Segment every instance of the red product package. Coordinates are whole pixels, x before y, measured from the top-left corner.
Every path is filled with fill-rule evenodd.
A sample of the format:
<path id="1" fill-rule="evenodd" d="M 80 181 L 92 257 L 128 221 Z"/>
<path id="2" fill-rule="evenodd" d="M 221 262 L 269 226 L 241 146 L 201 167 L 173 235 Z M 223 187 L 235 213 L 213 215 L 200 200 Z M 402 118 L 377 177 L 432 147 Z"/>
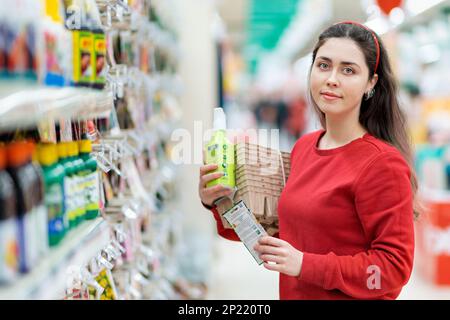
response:
<path id="1" fill-rule="evenodd" d="M 429 199 L 425 201 L 426 212 L 420 218 L 416 225 L 417 237 L 417 242 L 418 267 L 422 274 L 433 283 L 437 285 L 450 285 L 450 197 L 436 199 Z"/>

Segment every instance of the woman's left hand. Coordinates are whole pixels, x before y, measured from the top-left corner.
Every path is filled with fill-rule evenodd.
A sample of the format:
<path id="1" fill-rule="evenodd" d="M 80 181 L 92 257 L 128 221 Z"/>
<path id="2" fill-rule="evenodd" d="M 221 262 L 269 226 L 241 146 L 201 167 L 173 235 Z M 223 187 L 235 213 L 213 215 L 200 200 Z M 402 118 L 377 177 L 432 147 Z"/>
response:
<path id="1" fill-rule="evenodd" d="M 269 270 L 278 272 L 295 277 L 299 275 L 301 270 L 303 258 L 303 253 L 292 246 L 287 242 L 280 239 L 268 236 L 265 236 L 260 239 L 258 243 L 254 248 L 259 254 L 261 259 L 264 261 L 264 267 Z M 273 262 L 276 264 L 269 264 L 269 262 Z"/>

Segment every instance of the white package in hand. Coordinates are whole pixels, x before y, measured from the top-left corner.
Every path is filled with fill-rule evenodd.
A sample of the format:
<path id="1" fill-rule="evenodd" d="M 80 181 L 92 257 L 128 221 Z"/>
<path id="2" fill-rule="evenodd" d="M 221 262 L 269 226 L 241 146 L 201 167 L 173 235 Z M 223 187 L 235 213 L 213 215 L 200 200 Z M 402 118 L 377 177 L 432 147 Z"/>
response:
<path id="1" fill-rule="evenodd" d="M 223 214 L 223 216 L 233 228 L 240 239 L 255 259 L 260 266 L 263 263 L 258 254 L 253 248 L 257 243 L 260 238 L 267 235 L 267 233 L 262 226 L 258 223 L 248 207 L 245 204 L 242 200 L 235 205 L 230 209 Z"/>

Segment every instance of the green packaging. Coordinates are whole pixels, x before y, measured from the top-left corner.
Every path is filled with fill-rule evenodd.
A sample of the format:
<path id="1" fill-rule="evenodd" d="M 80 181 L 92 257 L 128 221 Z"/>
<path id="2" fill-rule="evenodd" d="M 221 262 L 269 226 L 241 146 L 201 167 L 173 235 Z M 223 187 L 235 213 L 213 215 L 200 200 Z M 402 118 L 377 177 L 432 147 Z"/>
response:
<path id="1" fill-rule="evenodd" d="M 74 192 L 75 209 L 72 214 L 69 218 L 69 223 L 71 227 L 75 227 L 79 225 L 85 218 L 86 210 L 84 190 L 83 179 L 82 173 L 85 169 L 84 162 L 79 156 L 79 150 L 77 142 L 69 142 L 69 156 L 73 166 L 73 176 L 74 180 L 73 184 Z"/>
<path id="2" fill-rule="evenodd" d="M 95 159 L 90 154 L 92 150 L 91 140 L 84 139 L 79 142 L 80 157 L 84 162 L 84 169 L 81 173 L 82 178 L 83 182 L 83 186 L 85 199 L 85 219 L 89 220 L 94 219 L 98 217 L 99 211 L 99 178 L 97 168 L 97 163 Z"/>
<path id="3" fill-rule="evenodd" d="M 75 191 L 76 177 L 74 173 L 74 168 L 71 160 L 69 157 L 69 143 L 64 142 L 60 142 L 57 146 L 59 158 L 59 163 L 63 166 L 65 170 L 64 189 L 64 197 L 65 211 L 66 213 L 64 222 L 66 230 L 71 229 L 74 225 L 73 218 L 76 213 Z"/>
<path id="4" fill-rule="evenodd" d="M 55 144 L 44 144 L 39 146 L 38 157 L 39 155 L 39 163 L 41 164 L 44 178 L 45 202 L 48 212 L 48 221 L 49 243 L 50 246 L 55 246 L 62 240 L 65 234 L 64 222 L 65 218 L 64 205 L 64 187 L 65 169 L 58 162 L 57 149 Z"/>
<path id="5" fill-rule="evenodd" d="M 214 113 L 214 132 L 212 137 L 206 148 L 206 164 L 217 164 L 218 168 L 212 172 L 222 172 L 223 176 L 207 183 L 207 187 L 215 186 L 219 184 L 227 187 L 234 188 L 235 186 L 235 146 L 228 139 L 226 133 L 226 119 L 222 108 L 215 108 Z"/>

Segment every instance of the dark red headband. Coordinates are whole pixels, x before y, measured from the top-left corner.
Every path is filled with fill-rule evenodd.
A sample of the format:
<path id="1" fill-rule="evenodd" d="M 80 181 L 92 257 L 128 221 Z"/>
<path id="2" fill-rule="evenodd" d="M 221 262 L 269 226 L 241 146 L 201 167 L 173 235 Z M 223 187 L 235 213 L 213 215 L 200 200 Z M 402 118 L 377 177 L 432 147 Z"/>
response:
<path id="1" fill-rule="evenodd" d="M 356 25 L 368 31 L 372 34 L 375 44 L 377 52 L 375 68 L 374 69 L 374 74 L 376 73 L 378 68 L 380 57 L 380 47 L 378 39 L 374 31 L 371 30 L 371 29 L 364 25 L 360 23 L 353 21 L 345 21 L 337 23 L 334 25 L 343 24 L 349 24 Z"/>

